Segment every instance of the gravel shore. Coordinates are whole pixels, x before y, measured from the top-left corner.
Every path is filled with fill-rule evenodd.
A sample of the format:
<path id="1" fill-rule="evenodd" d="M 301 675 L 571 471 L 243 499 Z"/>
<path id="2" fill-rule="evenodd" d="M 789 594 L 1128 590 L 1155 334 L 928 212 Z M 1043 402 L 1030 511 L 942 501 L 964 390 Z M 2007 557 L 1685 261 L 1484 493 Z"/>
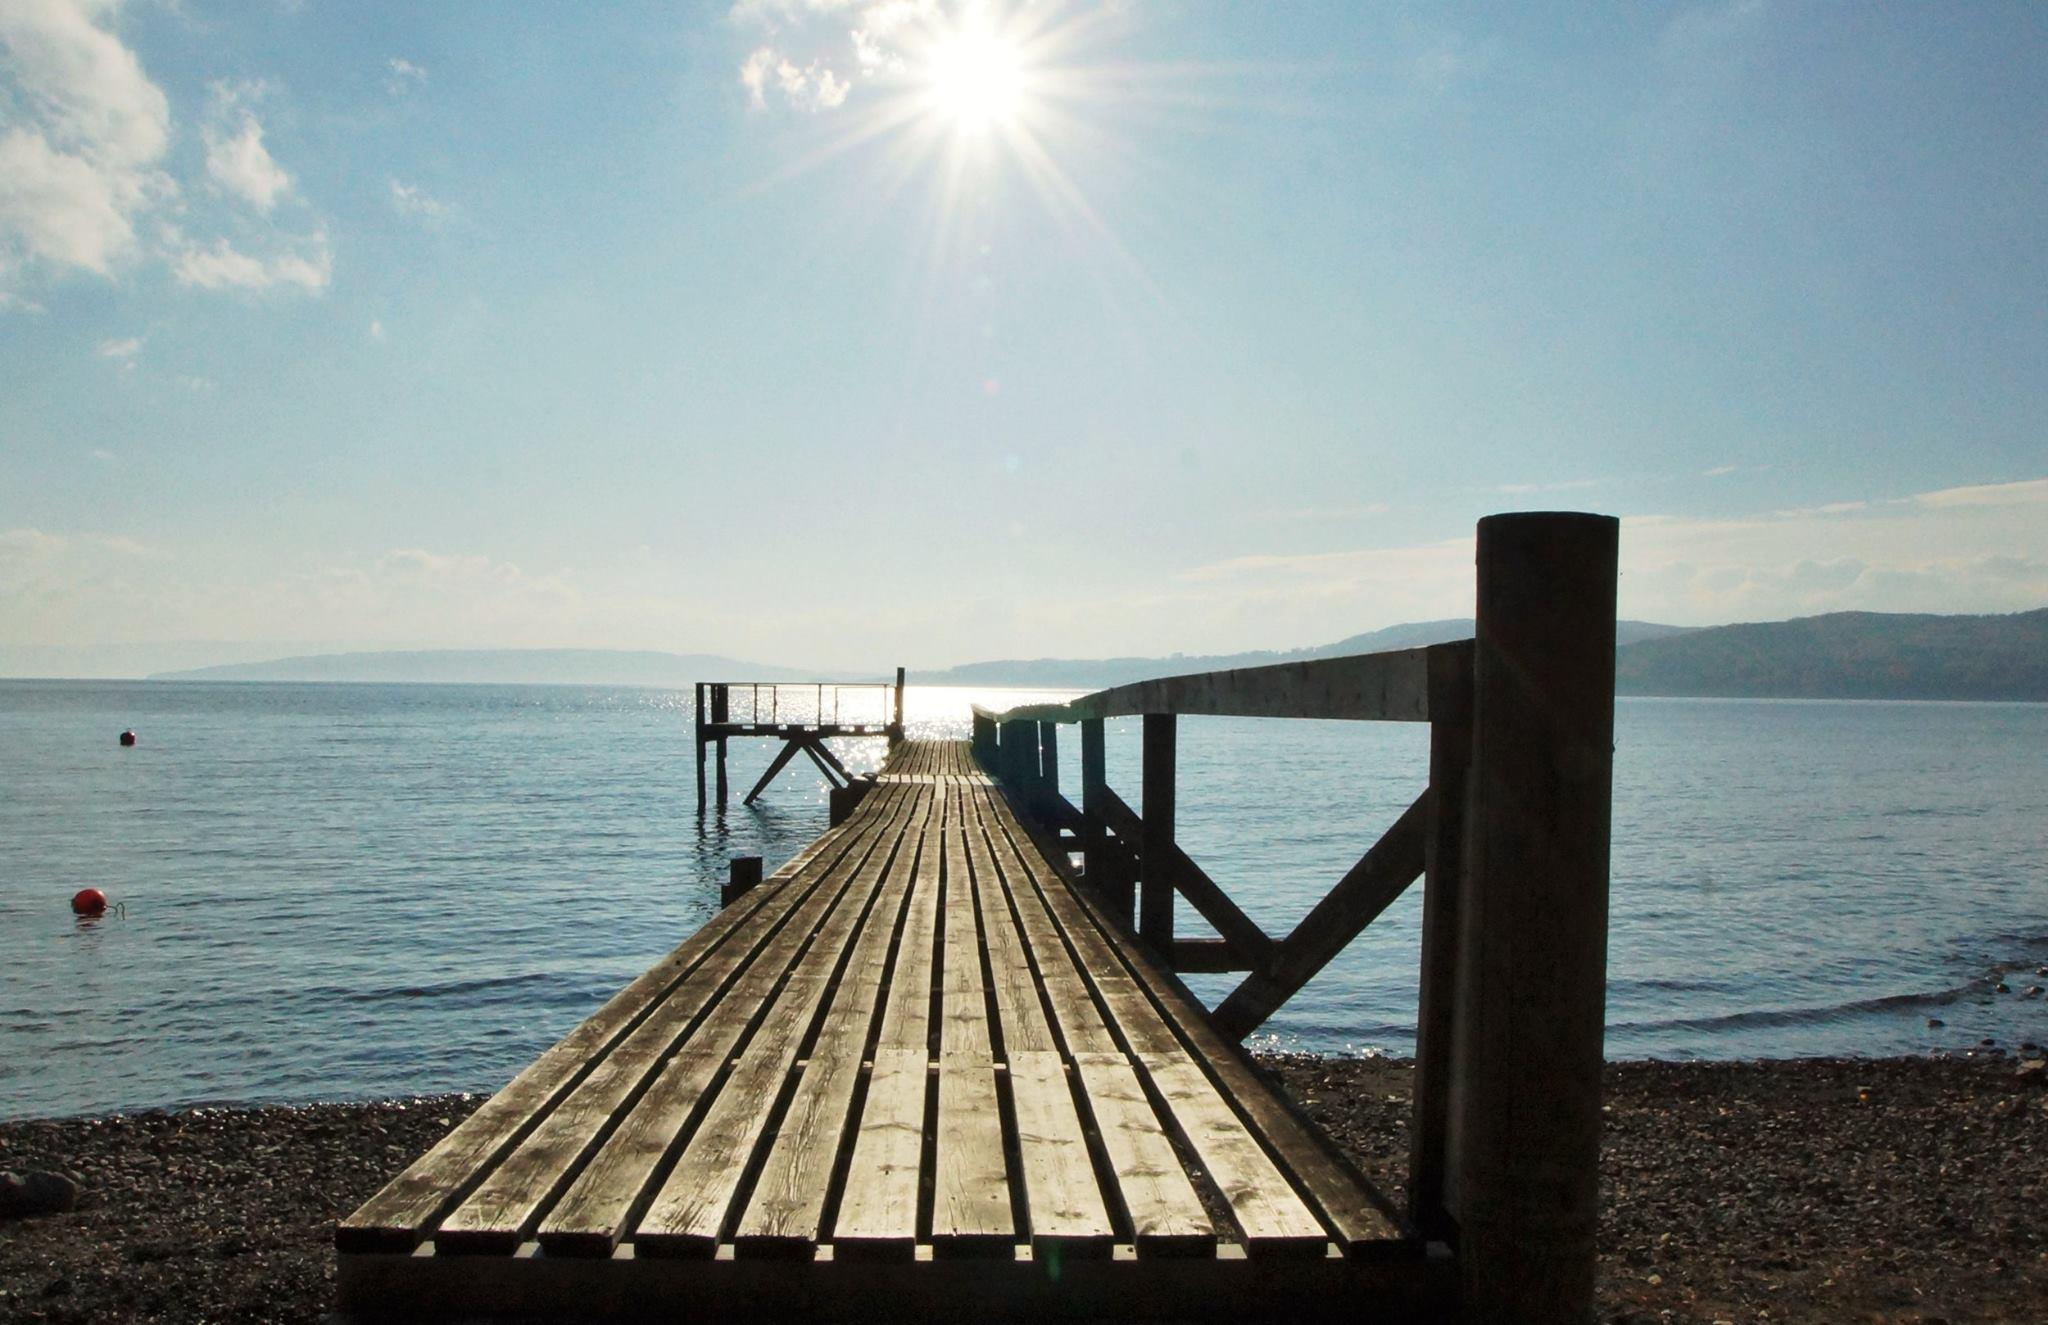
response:
<path id="1" fill-rule="evenodd" d="M 1609 1067 L 1600 1319 L 1612 1321 L 2040 1321 L 2048 1318 L 2048 1081 L 2004 1058 L 1987 1057 L 1914 1060 L 1830 1060 L 1728 1064 L 1623 1063 Z M 332 1225 L 478 1104 L 481 1097 L 451 1096 L 370 1104 L 146 1113 L 99 1119 L 0 1123 L 0 1169 L 57 1168 L 79 1175 L 91 1197 L 76 1213 L 0 1223 L 0 1321 L 282 1321 L 319 1319 L 333 1301 Z M 1281 1081 L 1378 1182 L 1397 1192 L 1405 1180 L 1406 1064 L 1287 1055 L 1266 1060 Z"/>

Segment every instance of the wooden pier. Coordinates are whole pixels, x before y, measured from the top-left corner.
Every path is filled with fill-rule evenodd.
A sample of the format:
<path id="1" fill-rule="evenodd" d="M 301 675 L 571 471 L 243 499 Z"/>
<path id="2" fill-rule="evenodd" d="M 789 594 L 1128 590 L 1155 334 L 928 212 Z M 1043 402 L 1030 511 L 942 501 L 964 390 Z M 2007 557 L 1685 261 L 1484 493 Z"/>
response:
<path id="1" fill-rule="evenodd" d="M 1509 516 L 1482 522 L 1476 643 L 1144 683 L 1063 705 L 977 717 L 973 742 L 899 741 L 868 793 L 818 839 L 571 1032 L 337 1228 L 339 1308 L 352 1317 L 670 1316 L 694 1311 L 833 1319 L 1004 1317 L 1567 1320 L 1590 1313 L 1597 1167 L 1613 664 L 1614 521 L 1589 516 Z M 1173 723 L 1195 713 L 1429 721 L 1431 787 L 1291 935 L 1269 939 L 1173 844 Z M 1413 1185 L 1397 1199 L 1374 1190 L 1270 1085 L 1236 1043 L 1419 874 L 1425 882 Z M 1144 795 L 1133 811 L 1103 779 L 1104 719 L 1143 715 Z M 1177 981 L 1173 968 L 1249 970 L 1245 986 L 1211 1015 Z M 1057 731 L 1081 725 L 1083 805 L 1060 796 Z M 1219 930 L 1206 942 L 1173 935 L 1176 893 Z"/>
<path id="2" fill-rule="evenodd" d="M 785 743 L 741 803 L 752 804 L 800 751 L 810 758 L 837 793 L 853 789 L 857 780 L 825 742 L 833 738 L 884 737 L 892 747 L 903 739 L 904 668 L 897 668 L 893 688 L 884 682 L 702 682 L 695 686 L 695 747 L 697 810 L 700 815 L 707 810 L 706 750 L 714 754 L 716 802 L 721 813 L 729 801 L 728 744 L 733 737 L 778 739 Z M 858 700 L 874 697 L 878 711 L 872 720 L 844 711 L 848 691 Z M 812 698 L 809 718 L 801 716 L 795 703 L 785 718 L 781 698 L 786 690 L 797 700 Z M 746 718 L 736 718 L 733 703 L 735 694 L 748 700 Z"/>

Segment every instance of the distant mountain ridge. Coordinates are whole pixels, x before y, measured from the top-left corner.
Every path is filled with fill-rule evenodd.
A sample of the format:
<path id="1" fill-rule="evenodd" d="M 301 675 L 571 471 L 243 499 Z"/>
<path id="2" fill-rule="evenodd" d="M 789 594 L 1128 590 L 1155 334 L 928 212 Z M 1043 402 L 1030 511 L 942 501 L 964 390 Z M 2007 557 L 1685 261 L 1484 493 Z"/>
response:
<path id="1" fill-rule="evenodd" d="M 1258 651 L 1221 655 L 1175 655 L 1164 658 L 1124 657 L 1088 660 L 1050 658 L 1030 660 L 1011 659 L 967 664 L 940 671 L 913 672 L 910 679 L 923 684 L 1044 688 L 1100 688 L 1176 674 L 1224 670 L 1418 647 L 1472 637 L 1475 624 L 1470 617 L 1398 625 L 1349 637 L 1334 643 L 1288 651 Z M 1615 628 L 1620 645 L 1690 633 L 1691 628 L 1622 619 Z"/>
<path id="2" fill-rule="evenodd" d="M 254 663 L 229 664 L 153 674 L 150 680 L 396 683 L 573 684 L 687 687 L 701 680 L 797 681 L 815 679 L 811 674 L 714 655 L 595 649 L 509 649 L 386 651 L 299 656 Z"/>
<path id="3" fill-rule="evenodd" d="M 1702 629 L 1682 636 L 1641 641 L 1621 650 L 1616 660 L 1618 694 L 1717 697 L 1783 697 L 2048 701 L 2048 608 L 2007 615 L 1947 615 L 1844 612 L 1771 623 L 1750 623 Z"/>
<path id="4" fill-rule="evenodd" d="M 2048 608 L 2007 615 L 1936 615 L 1847 612 L 1776 622 L 1690 628 L 1627 620 L 1617 622 L 1617 694 L 1650 696 L 1918 699 L 2048 701 Z M 159 673 L 152 680 L 387 682 L 638 685 L 673 688 L 704 680 L 815 681 L 815 674 L 715 655 L 575 649 L 394 651 L 316 655 Z M 996 660 L 910 674 L 917 684 L 1092 690 L 1156 677 L 1425 646 L 1472 636 L 1473 622 L 1468 618 L 1403 624 L 1300 650 L 1144 658 Z"/>

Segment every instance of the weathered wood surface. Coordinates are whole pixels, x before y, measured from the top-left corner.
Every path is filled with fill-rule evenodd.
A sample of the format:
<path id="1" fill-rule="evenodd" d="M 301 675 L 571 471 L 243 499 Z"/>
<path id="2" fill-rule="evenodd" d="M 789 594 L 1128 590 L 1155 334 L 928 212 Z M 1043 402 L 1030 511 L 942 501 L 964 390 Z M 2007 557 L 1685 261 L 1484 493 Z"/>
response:
<path id="1" fill-rule="evenodd" d="M 998 722 L 1078 722 L 1115 717 L 1155 714 L 1401 721 L 1430 720 L 1427 660 L 1430 647 L 1194 674 L 1136 682 L 1107 689 L 1065 703 L 1022 706 L 993 715 Z"/>
<path id="2" fill-rule="evenodd" d="M 504 1280 L 473 1273 L 482 1262 L 537 1288 L 536 1310 L 592 1311 L 594 1298 L 547 1299 L 553 1265 L 719 1267 L 766 1258 L 856 1266 L 913 1279 L 961 1256 L 1129 1268 L 1133 1290 L 1180 1302 L 1159 1284 L 1192 1256 L 1228 1275 L 1301 1255 L 1366 1261 L 1418 1257 L 1356 1174 L 1344 1172 L 1164 971 L 1073 886 L 969 757 L 965 743 L 902 742 L 850 819 L 744 896 L 565 1039 L 338 1227 L 344 1311 L 400 1311 L 430 1300 L 490 1311 Z M 625 1292 L 620 1312 L 655 1308 Z"/>

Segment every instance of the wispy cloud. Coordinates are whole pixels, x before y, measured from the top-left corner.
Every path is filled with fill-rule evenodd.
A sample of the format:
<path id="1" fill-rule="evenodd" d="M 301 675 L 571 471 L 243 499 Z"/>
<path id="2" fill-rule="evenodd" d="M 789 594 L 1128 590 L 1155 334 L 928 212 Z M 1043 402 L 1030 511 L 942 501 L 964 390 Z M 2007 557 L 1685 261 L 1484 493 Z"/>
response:
<path id="1" fill-rule="evenodd" d="M 324 232 L 315 232 L 300 248 L 261 256 L 239 250 L 226 239 L 217 240 L 209 247 L 190 247 L 180 254 L 172 269 L 180 284 L 209 290 L 238 289 L 256 293 L 282 287 L 316 294 L 327 287 L 332 277 L 332 258 Z"/>
<path id="2" fill-rule="evenodd" d="M 95 352 L 99 357 L 112 359 L 125 360 L 133 358 L 143 347 L 144 339 L 140 337 L 102 340 L 96 347 Z"/>
<path id="3" fill-rule="evenodd" d="M 400 215 L 432 225 L 446 219 L 451 210 L 449 205 L 433 197 L 420 188 L 393 177 L 388 180 L 389 195 L 393 209 Z"/>
<path id="4" fill-rule="evenodd" d="M 387 59 L 385 85 L 388 93 L 395 97 L 402 96 L 425 85 L 428 73 L 425 68 L 405 58 L 393 56 Z"/>
<path id="5" fill-rule="evenodd" d="M 206 147 L 206 168 L 215 187 L 266 214 L 291 190 L 291 177 L 274 161 L 264 143 L 264 131 L 253 107 L 268 91 L 262 82 L 217 82 L 212 85 L 213 111 L 202 132 Z"/>

